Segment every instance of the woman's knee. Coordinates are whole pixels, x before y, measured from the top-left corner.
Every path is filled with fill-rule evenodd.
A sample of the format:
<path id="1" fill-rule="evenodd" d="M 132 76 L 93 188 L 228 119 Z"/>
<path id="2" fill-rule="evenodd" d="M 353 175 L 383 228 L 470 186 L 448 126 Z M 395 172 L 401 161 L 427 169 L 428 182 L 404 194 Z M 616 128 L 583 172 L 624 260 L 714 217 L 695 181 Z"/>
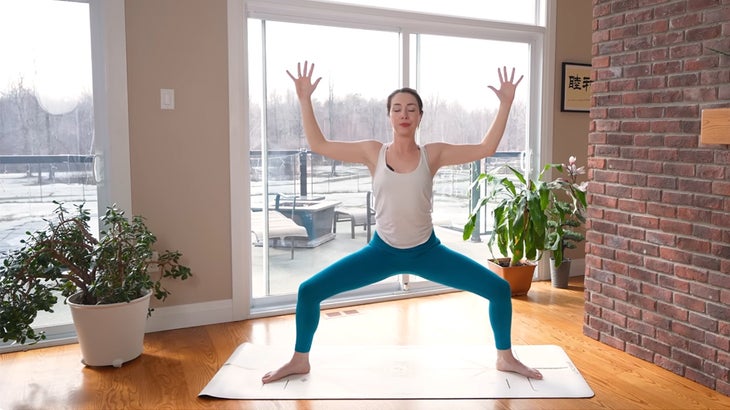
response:
<path id="1" fill-rule="evenodd" d="M 298 300 L 303 301 L 301 300 L 309 301 L 316 300 L 318 287 L 310 278 L 310 280 L 306 280 L 299 285 L 298 292 Z"/>
<path id="2" fill-rule="evenodd" d="M 509 284 L 506 280 L 499 276 L 495 275 L 482 290 L 486 293 L 481 295 L 488 299 L 492 302 L 496 303 L 511 302 L 511 289 Z"/>
<path id="3" fill-rule="evenodd" d="M 342 281 L 332 276 L 321 275 L 316 275 L 300 283 L 298 290 L 298 301 L 304 301 L 310 303 L 319 303 L 324 300 L 341 292 L 343 285 Z"/>
<path id="4" fill-rule="evenodd" d="M 497 282 L 496 280 L 494 286 L 497 294 L 501 297 L 511 298 L 511 290 L 510 285 L 508 281 L 501 277 L 498 277 L 498 278 Z"/>

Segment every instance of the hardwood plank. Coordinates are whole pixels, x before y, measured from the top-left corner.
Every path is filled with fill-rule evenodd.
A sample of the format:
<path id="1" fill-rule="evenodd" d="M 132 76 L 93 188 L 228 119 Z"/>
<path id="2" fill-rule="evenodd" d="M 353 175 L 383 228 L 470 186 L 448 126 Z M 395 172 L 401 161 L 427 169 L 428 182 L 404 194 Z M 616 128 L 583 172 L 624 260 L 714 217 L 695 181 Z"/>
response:
<path id="1" fill-rule="evenodd" d="M 146 335 L 144 355 L 120 368 L 88 368 L 81 365 L 78 345 L 61 346 L 0 355 L 0 409 L 97 409 L 101 408 L 160 409 L 427 409 L 457 408 L 462 409 L 700 409 L 730 408 L 730 398 L 670 372 L 595 341 L 582 334 L 584 291 L 581 278 L 573 278 L 569 289 L 555 289 L 547 282 L 536 282 L 527 297 L 513 298 L 513 344 L 556 344 L 562 346 L 596 393 L 592 399 L 512 400 L 482 400 L 234 401 L 197 398 L 198 394 L 238 345 L 244 342 L 288 346 L 293 343 L 294 327 L 292 315 L 153 333 Z M 487 302 L 470 293 L 457 292 L 449 294 L 324 311 L 314 347 L 329 345 L 403 345 L 436 344 L 453 345 L 493 345 L 493 336 L 488 325 Z"/>

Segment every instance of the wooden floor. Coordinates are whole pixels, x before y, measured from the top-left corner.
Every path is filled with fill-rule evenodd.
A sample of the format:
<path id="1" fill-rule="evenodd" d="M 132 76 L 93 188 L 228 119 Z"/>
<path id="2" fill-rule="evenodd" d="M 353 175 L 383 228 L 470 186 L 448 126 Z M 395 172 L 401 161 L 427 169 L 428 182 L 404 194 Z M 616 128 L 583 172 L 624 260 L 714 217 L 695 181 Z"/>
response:
<path id="1" fill-rule="evenodd" d="M 286 316 L 147 334 L 144 355 L 120 368 L 86 368 L 80 362 L 80 354 L 77 344 L 0 355 L 0 409 L 194 409 L 199 408 L 222 409 L 593 409 L 711 409 L 730 408 L 730 398 L 660 368 L 599 343 L 582 335 L 583 305 L 582 278 L 573 278 L 570 289 L 553 289 L 548 282 L 536 282 L 527 297 L 514 298 L 513 344 L 556 344 L 563 347 L 596 394 L 590 399 L 509 400 L 337 401 L 233 401 L 197 398 L 198 394 L 238 345 L 243 342 L 290 346 L 294 337 L 293 316 Z M 471 294 L 458 292 L 449 294 L 361 306 L 324 312 L 314 347 L 326 345 L 408 345 L 437 344 L 492 345 L 492 336 L 487 323 L 486 302 Z"/>

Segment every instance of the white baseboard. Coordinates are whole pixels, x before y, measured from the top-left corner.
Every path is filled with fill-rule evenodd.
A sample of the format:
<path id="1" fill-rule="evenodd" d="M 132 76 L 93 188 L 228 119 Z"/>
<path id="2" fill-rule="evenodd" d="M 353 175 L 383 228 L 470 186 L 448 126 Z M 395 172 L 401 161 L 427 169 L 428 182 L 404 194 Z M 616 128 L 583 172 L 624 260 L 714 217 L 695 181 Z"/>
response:
<path id="1" fill-rule="evenodd" d="M 156 308 L 148 318 L 145 333 L 160 331 L 199 326 L 233 321 L 232 306 L 232 300 L 215 301 Z M 77 342 L 76 333 L 73 324 L 50 326 L 45 330 L 47 338 L 35 344 L 20 345 L 0 342 L 0 353 L 4 353 L 29 350 L 39 348 L 63 345 Z"/>
<path id="2" fill-rule="evenodd" d="M 571 267 L 569 276 L 581 276 L 585 275 L 585 260 L 586 259 L 583 258 L 579 259 L 572 259 L 571 263 Z"/>
<path id="3" fill-rule="evenodd" d="M 232 307 L 232 300 L 223 300 L 165 307 L 156 307 L 147 322 L 146 328 L 146 332 L 152 332 L 184 328 L 220 323 L 229 322 L 233 320 Z"/>

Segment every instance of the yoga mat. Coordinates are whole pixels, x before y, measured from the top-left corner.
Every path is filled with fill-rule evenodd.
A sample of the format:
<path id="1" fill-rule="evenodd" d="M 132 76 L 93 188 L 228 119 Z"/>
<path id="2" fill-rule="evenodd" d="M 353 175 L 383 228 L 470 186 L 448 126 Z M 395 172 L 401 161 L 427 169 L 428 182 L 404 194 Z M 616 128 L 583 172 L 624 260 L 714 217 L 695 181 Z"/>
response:
<path id="1" fill-rule="evenodd" d="M 540 369 L 544 380 L 534 380 L 512 373 L 499 371 L 494 367 L 496 352 L 493 347 L 479 346 L 315 346 L 310 354 L 311 372 L 305 375 L 296 375 L 265 385 L 261 383 L 261 377 L 268 371 L 278 368 L 291 357 L 291 348 L 281 348 L 244 343 L 237 348 L 228 360 L 198 395 L 227 399 L 277 400 L 352 399 L 484 399 L 507 398 L 586 398 L 594 396 L 593 392 L 562 348 L 552 345 L 513 346 L 513 352 L 526 365 Z"/>

